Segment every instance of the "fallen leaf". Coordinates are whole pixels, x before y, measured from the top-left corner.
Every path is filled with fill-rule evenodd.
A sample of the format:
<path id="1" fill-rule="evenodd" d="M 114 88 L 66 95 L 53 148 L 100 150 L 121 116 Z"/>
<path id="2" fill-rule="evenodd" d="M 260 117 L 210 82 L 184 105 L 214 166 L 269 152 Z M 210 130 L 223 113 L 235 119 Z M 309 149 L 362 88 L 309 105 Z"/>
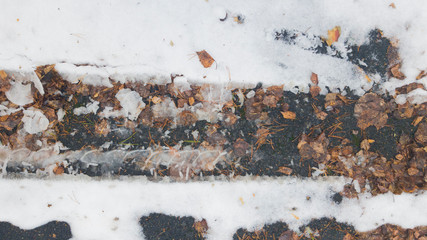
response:
<path id="1" fill-rule="evenodd" d="M 329 30 L 328 31 L 328 40 L 327 38 L 326 42 L 328 45 L 329 46 L 333 43 L 337 41 L 338 41 L 339 38 L 341 33 L 341 28 L 338 26 L 334 27 L 333 29 Z"/>
<path id="2" fill-rule="evenodd" d="M 269 107 L 276 107 L 277 103 L 277 98 L 275 96 L 271 95 L 266 95 L 268 96 L 265 96 L 263 100 L 263 104 Z"/>
<path id="3" fill-rule="evenodd" d="M 313 84 L 317 85 L 318 83 L 318 75 L 316 73 L 312 73 L 310 79 Z"/>
<path id="4" fill-rule="evenodd" d="M 322 89 L 318 86 L 311 86 L 310 89 L 310 93 L 313 98 L 319 95 L 319 94 L 321 90 Z"/>
<path id="5" fill-rule="evenodd" d="M 208 229 L 208 225 L 206 220 L 204 219 L 200 220 L 202 221 L 196 221 L 193 225 L 194 229 L 197 231 L 200 236 L 201 236 L 205 235 Z"/>
<path id="6" fill-rule="evenodd" d="M 419 123 L 417 131 L 415 133 L 415 139 L 419 144 L 426 145 L 427 143 L 427 122 L 424 122 L 420 124 Z"/>
<path id="7" fill-rule="evenodd" d="M 291 174 L 293 170 L 290 168 L 282 166 L 283 167 L 278 167 L 280 168 L 276 171 L 287 175 L 290 175 Z"/>
<path id="8" fill-rule="evenodd" d="M 5 71 L 1 70 L 0 73 L 0 92 L 4 92 L 3 93 L 8 91 L 11 87 L 11 85 L 8 79 L 7 78 L 7 73 L 6 75 Z"/>
<path id="9" fill-rule="evenodd" d="M 400 80 L 402 80 L 406 78 L 406 77 L 400 70 L 401 64 L 399 63 L 395 65 L 390 68 L 390 69 L 392 76 Z"/>
<path id="10" fill-rule="evenodd" d="M 190 97 L 188 101 L 189 101 L 189 105 L 192 106 L 193 105 L 195 101 L 193 97 Z"/>
<path id="11" fill-rule="evenodd" d="M 419 72 L 421 73 L 416 77 L 416 80 L 421 80 L 419 79 L 423 78 L 427 76 L 427 72 L 423 70 L 424 71 Z"/>
<path id="12" fill-rule="evenodd" d="M 2 79 L 6 79 L 7 78 L 7 74 L 6 73 L 4 70 L 0 70 L 0 78 Z"/>
<path id="13" fill-rule="evenodd" d="M 375 93 L 367 93 L 358 100 L 355 106 L 354 111 L 355 116 L 358 118 L 357 126 L 363 130 L 367 128 L 373 124 L 378 130 L 383 127 L 387 123 L 388 117 L 386 110 L 386 105 L 384 100 Z"/>
<path id="14" fill-rule="evenodd" d="M 417 119 L 416 117 L 412 123 L 413 126 L 416 126 L 423 120 L 424 116 L 418 116 Z"/>
<path id="15" fill-rule="evenodd" d="M 61 164 L 59 167 L 58 165 L 53 169 L 53 173 L 56 175 L 60 175 L 64 173 L 64 168 Z"/>
<path id="16" fill-rule="evenodd" d="M 161 98 L 160 98 L 156 96 L 155 96 L 151 99 L 154 104 L 160 103 L 162 101 Z"/>
<path id="17" fill-rule="evenodd" d="M 395 4 L 394 3 L 390 3 L 392 4 L 388 5 L 394 9 L 396 8 Z"/>
<path id="18" fill-rule="evenodd" d="M 296 119 L 296 114 L 294 112 L 288 111 L 284 111 L 286 112 L 281 112 L 281 113 L 283 117 L 283 118 L 292 120 Z"/>
<path id="19" fill-rule="evenodd" d="M 314 159 L 315 161 L 319 163 L 323 163 L 327 158 L 327 147 L 329 143 L 329 141 L 326 137 L 325 133 L 323 133 L 316 139 L 309 138 L 306 134 L 302 135 L 301 139 L 298 144 L 297 147 L 301 156 L 303 160 L 310 159 Z"/>
<path id="20" fill-rule="evenodd" d="M 96 133 L 105 137 L 107 136 L 110 131 L 110 128 L 107 120 L 105 119 L 104 119 L 98 123 L 95 124 L 95 131 Z"/>
<path id="21" fill-rule="evenodd" d="M 191 125 L 197 122 L 197 116 L 193 113 L 191 111 L 185 110 L 178 114 L 178 124 L 182 125 L 187 126 Z"/>
<path id="22" fill-rule="evenodd" d="M 416 168 L 412 167 L 407 170 L 409 175 L 411 176 L 415 175 L 420 171 Z"/>
<path id="23" fill-rule="evenodd" d="M 250 149 L 250 145 L 247 142 L 240 138 L 239 137 L 233 145 L 233 152 L 237 157 L 241 157 L 245 156 Z"/>
<path id="24" fill-rule="evenodd" d="M 211 55 L 204 50 L 203 50 L 199 52 L 196 52 L 202 65 L 206 68 L 208 68 L 212 65 L 215 60 L 211 57 Z"/>
<path id="25" fill-rule="evenodd" d="M 280 236 L 278 240 L 298 240 L 299 238 L 297 234 L 291 230 L 286 230 L 288 231 L 283 232 Z"/>

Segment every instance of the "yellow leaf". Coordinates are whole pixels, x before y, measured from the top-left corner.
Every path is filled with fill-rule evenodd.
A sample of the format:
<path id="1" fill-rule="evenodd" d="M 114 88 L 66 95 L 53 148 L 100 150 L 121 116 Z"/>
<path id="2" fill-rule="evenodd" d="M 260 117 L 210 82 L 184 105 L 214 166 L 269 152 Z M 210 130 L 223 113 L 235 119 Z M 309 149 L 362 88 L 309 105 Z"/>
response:
<path id="1" fill-rule="evenodd" d="M 5 71 L 3 70 L 1 70 L 0 73 L 0 78 L 2 79 L 6 79 L 7 77 L 7 75 Z"/>
<path id="2" fill-rule="evenodd" d="M 290 111 L 285 111 L 287 112 L 281 112 L 281 113 L 283 117 L 283 118 L 292 120 L 296 119 L 296 115 L 295 113 Z"/>
<path id="3" fill-rule="evenodd" d="M 204 50 L 195 53 L 198 55 L 198 56 L 201 63 L 205 68 L 209 68 L 213 63 L 215 61 L 211 56 L 211 55 Z"/>
<path id="4" fill-rule="evenodd" d="M 152 99 L 152 101 L 155 105 L 156 104 L 161 102 L 161 98 L 160 98 L 156 96 L 155 95 Z"/>
<path id="5" fill-rule="evenodd" d="M 291 213 L 294 218 L 298 220 L 299 220 L 299 217 L 292 213 Z"/>
<path id="6" fill-rule="evenodd" d="M 190 106 L 192 106 L 193 105 L 195 101 L 193 97 L 191 97 L 190 96 L 189 101 Z"/>
<path id="7" fill-rule="evenodd" d="M 244 201 L 242 197 L 239 198 L 239 199 L 242 205 L 244 205 Z"/>
<path id="8" fill-rule="evenodd" d="M 329 47 L 332 43 L 337 42 L 339 38 L 341 33 L 341 28 L 338 26 L 334 27 L 333 29 L 329 30 L 328 31 L 328 39 L 326 41 Z"/>
<path id="9" fill-rule="evenodd" d="M 413 126 L 416 126 L 423 120 L 424 116 L 418 116 L 412 123 Z"/>

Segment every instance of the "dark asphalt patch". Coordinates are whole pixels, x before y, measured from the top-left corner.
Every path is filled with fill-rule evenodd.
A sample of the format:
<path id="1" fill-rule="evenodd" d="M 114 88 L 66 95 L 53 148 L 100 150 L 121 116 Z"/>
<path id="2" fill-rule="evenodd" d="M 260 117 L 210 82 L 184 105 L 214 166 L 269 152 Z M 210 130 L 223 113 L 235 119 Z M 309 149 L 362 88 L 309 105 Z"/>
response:
<path id="1" fill-rule="evenodd" d="M 39 227 L 32 229 L 28 230 L 24 230 L 8 222 L 0 222 L 0 240 L 66 240 L 72 238 L 71 230 L 69 224 L 65 222 L 56 221 L 52 221 Z"/>

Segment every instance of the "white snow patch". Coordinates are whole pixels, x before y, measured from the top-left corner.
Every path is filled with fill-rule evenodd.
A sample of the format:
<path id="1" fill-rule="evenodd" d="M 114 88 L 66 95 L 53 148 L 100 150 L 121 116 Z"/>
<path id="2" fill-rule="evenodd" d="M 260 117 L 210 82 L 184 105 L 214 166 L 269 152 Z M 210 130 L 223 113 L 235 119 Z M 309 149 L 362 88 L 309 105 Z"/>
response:
<path id="1" fill-rule="evenodd" d="M 346 41 L 351 44 L 361 44 L 365 42 L 369 31 L 377 28 L 382 30 L 386 37 L 399 40 L 399 52 L 403 63 L 402 71 L 412 83 L 421 70 L 426 69 L 427 55 L 427 45 L 423 43 L 427 36 L 427 2 L 423 0 L 406 1 L 402 0 L 393 1 L 396 8 L 389 7 L 391 1 L 378 1 L 364 0 L 343 2 L 338 0 L 318 1 L 306 1 L 292 0 L 284 2 L 279 0 L 255 1 L 238 0 L 231 2 L 226 0 L 210 1 L 189 0 L 185 1 L 160 0 L 154 2 L 144 1 L 138 2 L 114 0 L 106 4 L 102 0 L 89 1 L 79 0 L 72 2 L 49 0 L 20 0 L 0 5 L 3 13 L 0 17 L 0 68 L 18 71 L 33 71 L 35 66 L 55 63 L 59 73 L 73 82 L 81 80 L 85 83 L 110 86 L 109 78 L 120 81 L 143 80 L 161 83 L 170 81 L 170 74 L 181 74 L 191 82 L 206 83 L 229 83 L 253 86 L 260 81 L 265 85 L 284 85 L 285 90 L 308 92 L 311 71 L 319 75 L 319 85 L 325 94 L 325 85 L 337 89 L 349 86 L 361 95 L 372 86 L 373 82 L 368 83 L 359 69 L 345 60 L 325 55 L 320 55 L 301 49 L 310 46 L 311 42 L 303 38 L 295 46 L 274 40 L 276 30 L 287 29 L 303 32 L 310 36 L 327 36 L 327 30 L 339 25 L 342 30 L 340 39 L 332 45 L 342 52 L 347 51 L 344 46 Z M 203 68 L 195 52 L 205 50 L 216 60 L 210 68 Z M 239 15 L 244 16 L 244 22 L 240 24 L 232 19 Z M 96 18 L 92 17 L 94 12 L 98 13 Z M 369 76 L 376 82 L 375 76 Z M 37 14 L 42 11 L 48 14 Z"/>
<path id="2" fill-rule="evenodd" d="M 35 134 L 39 132 L 41 132 L 47 129 L 49 125 L 49 121 L 42 111 L 32 108 L 23 111 L 24 115 L 22 119 L 23 124 L 24 122 L 24 130 L 30 134 Z"/>
<path id="3" fill-rule="evenodd" d="M 96 114 L 99 108 L 99 102 L 91 99 L 90 98 L 91 102 L 86 104 L 86 106 L 79 107 L 74 109 L 73 112 L 76 115 L 87 114 L 92 113 Z M 59 118 L 59 115 L 58 116 Z"/>
<path id="4" fill-rule="evenodd" d="M 119 100 L 121 105 L 123 109 L 123 114 L 131 120 L 133 121 L 137 119 L 142 110 L 145 106 L 145 104 L 142 100 L 142 97 L 136 92 L 129 89 L 121 89 L 116 95 L 115 97 Z"/>
<path id="5" fill-rule="evenodd" d="M 31 85 L 29 84 L 23 84 L 20 82 L 12 81 L 11 84 L 11 88 L 5 93 L 7 98 L 13 103 L 17 105 L 22 106 L 33 102 L 33 98 L 31 92 Z"/>
<path id="6" fill-rule="evenodd" d="M 281 221 L 286 222 L 291 229 L 298 231 L 298 227 L 309 222 L 312 218 L 335 217 L 338 221 L 352 223 L 358 231 L 367 231 L 386 223 L 398 224 L 405 228 L 412 228 L 427 223 L 426 193 L 393 195 L 385 194 L 374 197 L 365 194 L 359 195 L 359 199 L 345 199 L 339 205 L 332 202 L 332 195 L 343 188 L 351 179 L 332 177 L 304 180 L 290 177 L 257 179 L 245 178 L 230 182 L 217 181 L 178 183 L 172 183 L 165 181 L 156 183 L 147 181 L 143 178 L 128 178 L 121 180 L 109 180 L 99 181 L 76 177 L 65 177 L 48 180 L 40 180 L 30 179 L 16 180 L 0 179 L 0 201 L 1 221 L 7 221 L 26 229 L 33 228 L 53 220 L 65 221 L 70 224 L 74 239 L 141 239 L 142 232 L 138 222 L 140 217 L 154 212 L 179 216 L 192 216 L 199 220 L 205 218 L 209 226 L 207 239 L 231 239 L 235 231 L 241 227 L 249 229 L 258 228 L 265 224 Z M 25 215 L 15 214 L 23 211 Z"/>

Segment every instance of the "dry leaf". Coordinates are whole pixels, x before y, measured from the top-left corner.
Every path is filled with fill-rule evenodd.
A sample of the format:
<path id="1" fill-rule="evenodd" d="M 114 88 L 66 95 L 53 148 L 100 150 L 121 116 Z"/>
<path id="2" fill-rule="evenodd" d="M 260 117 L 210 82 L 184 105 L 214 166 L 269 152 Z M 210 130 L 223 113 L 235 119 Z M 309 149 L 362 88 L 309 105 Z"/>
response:
<path id="1" fill-rule="evenodd" d="M 6 73 L 4 70 L 0 70 L 0 77 L 2 80 L 7 78 L 7 74 Z"/>
<path id="2" fill-rule="evenodd" d="M 192 106 L 193 105 L 195 101 L 193 97 L 190 97 L 188 101 L 189 101 L 189 105 Z"/>
<path id="3" fill-rule="evenodd" d="M 420 80 L 420 79 L 425 77 L 426 75 L 427 77 L 427 72 L 425 72 L 424 70 L 420 72 L 420 73 L 416 78 L 416 80 Z"/>
<path id="4" fill-rule="evenodd" d="M 319 94 L 321 90 L 322 89 L 318 86 L 311 86 L 310 89 L 310 93 L 313 98 L 319 95 Z"/>
<path id="5" fill-rule="evenodd" d="M 296 119 L 296 114 L 294 112 L 288 111 L 284 111 L 286 112 L 281 112 L 281 113 L 283 117 L 283 118 L 292 120 Z"/>
<path id="6" fill-rule="evenodd" d="M 263 104 L 269 107 L 276 107 L 277 103 L 277 98 L 275 96 L 271 95 L 266 95 L 268 96 L 265 96 L 263 100 Z"/>
<path id="7" fill-rule="evenodd" d="M 426 145 L 427 143 L 427 122 L 422 122 L 424 123 L 419 124 L 417 131 L 415 133 L 415 139 L 419 144 Z"/>
<path id="8" fill-rule="evenodd" d="M 318 75 L 314 73 L 312 73 L 310 79 L 313 84 L 317 85 L 318 83 Z"/>
<path id="9" fill-rule="evenodd" d="M 417 119 L 416 117 L 412 123 L 413 126 L 416 126 L 423 120 L 424 116 L 418 116 Z"/>
<path id="10" fill-rule="evenodd" d="M 64 173 L 64 168 L 61 164 L 60 166 L 56 166 L 53 170 L 53 173 L 56 175 L 60 175 Z"/>
<path id="11" fill-rule="evenodd" d="M 412 167 L 407 170 L 409 175 L 411 176 L 415 175 L 420 171 L 416 168 Z"/>
<path id="12" fill-rule="evenodd" d="M 199 52 L 196 52 L 202 65 L 206 68 L 208 68 L 212 65 L 215 60 L 211 57 L 211 55 L 204 50 L 203 50 Z"/>
<path id="13" fill-rule="evenodd" d="M 283 167 L 278 167 L 280 168 L 276 171 L 287 175 L 290 175 L 291 174 L 293 170 L 290 168 L 282 166 Z"/>
<path id="14" fill-rule="evenodd" d="M 333 29 L 329 30 L 328 31 L 328 40 L 327 38 L 326 42 L 328 45 L 329 46 L 333 43 L 337 41 L 338 41 L 339 38 L 341 33 L 341 28 L 338 26 L 334 27 Z"/>
<path id="15" fill-rule="evenodd" d="M 206 220 L 204 219 L 200 220 L 202 221 L 198 221 L 193 224 L 194 229 L 197 231 L 200 236 L 201 236 L 205 235 L 208 229 L 208 225 Z"/>
<path id="16" fill-rule="evenodd" d="M 155 104 L 160 103 L 162 101 L 161 98 L 160 98 L 156 96 L 155 96 L 150 100 Z"/>
<path id="17" fill-rule="evenodd" d="M 406 78 L 406 77 L 400 70 L 401 64 L 399 64 L 401 63 L 397 64 L 391 67 L 390 69 L 392 76 L 400 80 L 402 80 Z"/>
<path id="18" fill-rule="evenodd" d="M 367 128 L 372 125 L 373 125 L 378 129 L 382 128 L 387 122 L 388 118 L 386 111 L 386 105 L 384 100 L 375 93 L 368 93 L 360 98 L 355 106 L 354 111 L 355 115 L 358 119 L 357 126 L 363 130 Z"/>
<path id="19" fill-rule="evenodd" d="M 394 9 L 396 8 L 395 4 L 394 3 L 390 3 L 392 4 L 388 5 Z"/>

